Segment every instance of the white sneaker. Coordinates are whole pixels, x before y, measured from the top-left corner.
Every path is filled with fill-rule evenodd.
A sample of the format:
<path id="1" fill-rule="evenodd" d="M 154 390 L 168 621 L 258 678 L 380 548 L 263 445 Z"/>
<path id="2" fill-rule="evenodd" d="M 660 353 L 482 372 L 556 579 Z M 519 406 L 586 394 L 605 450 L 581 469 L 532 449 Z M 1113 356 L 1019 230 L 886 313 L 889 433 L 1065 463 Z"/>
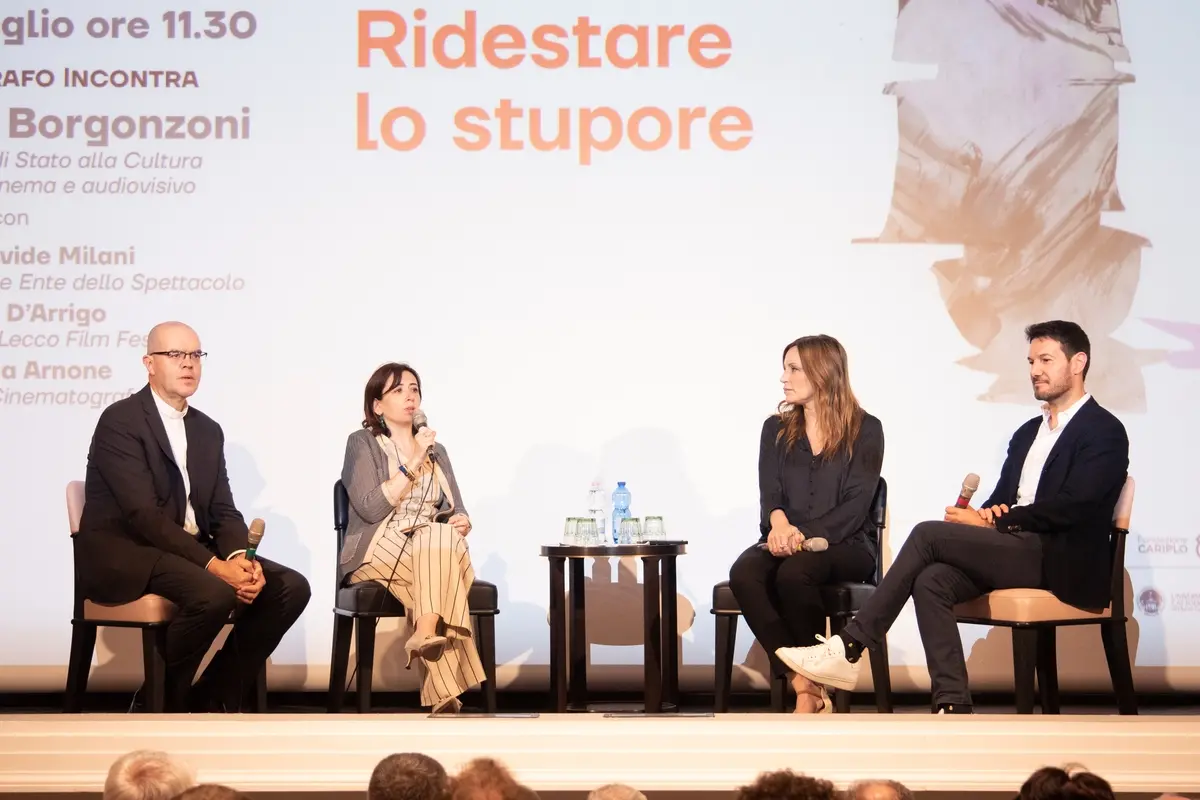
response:
<path id="1" fill-rule="evenodd" d="M 834 636 L 827 640 L 819 634 L 816 638 L 823 644 L 806 647 L 786 647 L 777 649 L 775 653 L 790 669 L 816 683 L 844 690 L 852 690 L 856 687 L 858 674 L 861 668 L 861 661 L 853 663 L 847 661 L 844 644 L 840 636 Z"/>

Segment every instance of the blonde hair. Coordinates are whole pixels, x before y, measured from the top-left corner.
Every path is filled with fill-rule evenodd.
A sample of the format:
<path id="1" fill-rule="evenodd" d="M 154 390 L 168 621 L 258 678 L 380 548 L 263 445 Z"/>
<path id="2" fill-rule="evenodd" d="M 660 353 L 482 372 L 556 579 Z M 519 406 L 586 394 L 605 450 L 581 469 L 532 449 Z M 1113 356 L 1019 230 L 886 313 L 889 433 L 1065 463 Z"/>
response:
<path id="1" fill-rule="evenodd" d="M 641 792 L 634 788 L 627 785 L 616 783 L 612 783 L 599 787 L 591 791 L 588 796 L 588 800 L 647 800 L 646 796 Z"/>
<path id="2" fill-rule="evenodd" d="M 854 784 L 845 793 L 846 800 L 871 800 L 884 797 L 886 793 L 890 795 L 890 800 L 913 800 L 913 793 L 901 783 L 889 780 L 865 780 Z"/>
<path id="3" fill-rule="evenodd" d="M 125 754 L 111 766 L 103 788 L 103 800 L 169 800 L 194 785 L 194 776 L 189 768 L 160 751 L 140 750 Z"/>

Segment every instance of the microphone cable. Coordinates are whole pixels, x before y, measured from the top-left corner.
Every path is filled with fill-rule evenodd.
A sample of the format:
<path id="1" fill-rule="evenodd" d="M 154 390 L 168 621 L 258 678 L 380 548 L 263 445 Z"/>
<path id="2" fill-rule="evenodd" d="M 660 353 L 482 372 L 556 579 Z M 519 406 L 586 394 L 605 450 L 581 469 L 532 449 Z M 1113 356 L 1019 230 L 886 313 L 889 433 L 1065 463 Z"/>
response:
<path id="1" fill-rule="evenodd" d="M 427 523 L 421 523 L 413 527 L 408 534 L 400 552 L 394 562 L 387 581 L 383 583 L 386 593 L 381 594 L 378 606 L 372 613 L 378 615 L 382 610 L 384 605 L 400 561 L 411 542 L 412 537 L 417 529 L 424 525 L 432 525 L 432 520 Z M 419 507 L 423 508 L 430 491 L 436 482 L 436 468 L 431 458 L 429 480 L 421 496 Z M 356 647 L 355 656 L 355 663 L 344 691 L 349 692 L 359 667 L 360 653 Z M 397 462 L 401 463 L 399 456 L 398 448 L 396 448 Z"/>

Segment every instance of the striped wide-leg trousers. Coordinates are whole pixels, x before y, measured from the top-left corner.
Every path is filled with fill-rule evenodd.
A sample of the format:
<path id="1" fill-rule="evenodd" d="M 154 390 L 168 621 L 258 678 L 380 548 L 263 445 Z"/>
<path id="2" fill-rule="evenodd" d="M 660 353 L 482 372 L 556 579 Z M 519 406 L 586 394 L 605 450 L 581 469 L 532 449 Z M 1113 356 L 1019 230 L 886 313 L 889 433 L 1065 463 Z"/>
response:
<path id="1" fill-rule="evenodd" d="M 438 633 L 446 637 L 449 642 L 437 659 L 417 659 L 421 676 L 421 704 L 431 706 L 481 685 L 485 675 L 475 643 L 468 604 L 468 594 L 475 577 L 466 540 L 450 524 L 426 522 L 409 533 L 399 532 L 389 525 L 375 542 L 369 559 L 350 576 L 351 583 L 373 580 L 383 583 L 405 607 L 410 625 L 427 614 L 437 614 L 440 620 Z"/>

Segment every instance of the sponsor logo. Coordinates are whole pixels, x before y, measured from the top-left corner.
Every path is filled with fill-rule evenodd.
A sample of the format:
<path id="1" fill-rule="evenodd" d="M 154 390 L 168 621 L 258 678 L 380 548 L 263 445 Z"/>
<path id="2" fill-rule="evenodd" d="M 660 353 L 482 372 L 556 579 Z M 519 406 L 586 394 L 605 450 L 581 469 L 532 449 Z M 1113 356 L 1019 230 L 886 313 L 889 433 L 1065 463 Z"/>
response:
<path id="1" fill-rule="evenodd" d="M 1157 616 L 1162 609 L 1163 601 L 1162 595 L 1155 589 L 1151 587 L 1143 590 L 1138 597 L 1138 603 L 1143 613 L 1147 616 Z"/>
<path id="2" fill-rule="evenodd" d="M 1200 592 L 1196 591 L 1173 592 L 1165 596 L 1153 587 L 1148 587 L 1142 591 L 1138 597 L 1138 604 L 1145 616 L 1152 617 L 1168 611 L 1175 613 L 1200 613 Z"/>
<path id="3" fill-rule="evenodd" d="M 1170 594 L 1170 610 L 1173 612 L 1200 612 L 1200 592 L 1179 592 Z"/>
<path id="4" fill-rule="evenodd" d="M 1136 540 L 1137 553 L 1142 554 L 1169 555 L 1186 555 L 1190 549 L 1188 539 L 1184 537 L 1170 537 L 1137 535 Z M 1200 540 L 1196 547 L 1200 550 Z"/>
<path id="5" fill-rule="evenodd" d="M 1138 553 L 1149 553 L 1153 555 L 1187 555 L 1189 550 L 1187 536 L 1143 536 L 1138 534 Z"/>

